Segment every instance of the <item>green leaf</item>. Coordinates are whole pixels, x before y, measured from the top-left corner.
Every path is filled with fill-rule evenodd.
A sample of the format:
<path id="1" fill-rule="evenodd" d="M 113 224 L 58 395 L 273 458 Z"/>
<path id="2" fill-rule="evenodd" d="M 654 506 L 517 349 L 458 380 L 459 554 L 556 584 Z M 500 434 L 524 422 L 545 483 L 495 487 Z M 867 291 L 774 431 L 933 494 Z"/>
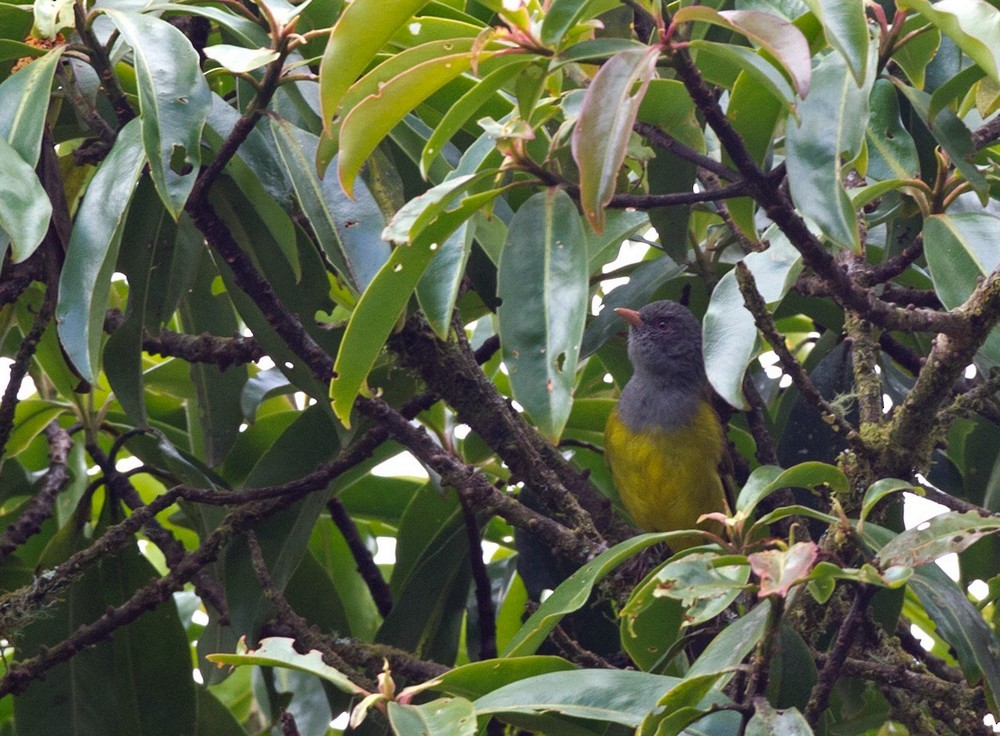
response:
<path id="1" fill-rule="evenodd" d="M 588 305 L 588 259 L 582 225 L 574 203 L 563 190 L 552 189 L 536 194 L 521 206 L 509 224 L 508 235 L 498 270 L 498 293 L 502 302 L 497 314 L 504 361 L 509 371 L 513 394 L 544 435 L 554 440 L 560 436 L 570 413 L 572 389 Z"/>
<path id="2" fill-rule="evenodd" d="M 292 669 L 312 674 L 325 680 L 344 692 L 355 695 L 367 695 L 367 692 L 352 682 L 347 675 L 324 663 L 320 651 L 312 650 L 306 654 L 301 654 L 294 650 L 294 639 L 282 637 L 270 637 L 261 641 L 260 646 L 254 650 L 241 646 L 241 651 L 234 654 L 220 653 L 207 655 L 206 659 L 220 666 L 226 665 L 239 666 L 254 665 Z"/>
<path id="3" fill-rule="evenodd" d="M 670 652 L 679 635 L 684 615 L 684 610 L 681 601 L 663 596 L 657 596 L 653 593 L 661 583 L 655 570 L 638 586 L 634 589 L 629 600 L 620 612 L 620 636 L 623 648 L 642 671 L 658 671 L 665 663 L 665 658 Z"/>
<path id="4" fill-rule="evenodd" d="M 941 43 L 941 34 L 937 29 L 927 25 L 927 20 L 919 15 L 910 15 L 903 24 L 900 36 L 904 37 L 919 29 L 928 29 L 912 37 L 892 55 L 893 61 L 898 64 L 914 87 L 921 89 L 925 87 L 927 67 L 934 58 Z"/>
<path id="5" fill-rule="evenodd" d="M 865 86 L 869 61 L 868 56 L 870 38 L 864 4 L 837 0 L 803 0 L 821 23 L 828 43 L 837 51 L 847 64 L 858 87 Z"/>
<path id="6" fill-rule="evenodd" d="M 420 705 L 406 705 L 393 701 L 388 702 L 388 716 L 395 733 L 404 734 L 419 734 L 429 736 L 474 736 L 477 732 L 476 713 L 472 703 L 464 698 L 442 698 Z"/>
<path id="7" fill-rule="evenodd" d="M 717 11 L 705 6 L 688 6 L 677 11 L 673 17 L 673 22 L 701 21 L 724 27 L 742 34 L 765 50 L 779 62 L 801 98 L 805 98 L 809 91 L 811 71 L 811 56 L 807 39 L 796 26 L 772 14 L 748 10 Z M 863 11 L 860 16 L 864 21 Z"/>
<path id="8" fill-rule="evenodd" d="M 21 157 L 16 149 L 0 137 L 0 178 L 5 184 L 0 190 L 0 228 L 9 236 L 14 262 L 21 262 L 28 258 L 41 243 L 48 228 L 52 212 L 52 205 L 35 172 Z"/>
<path id="9" fill-rule="evenodd" d="M 848 479 L 838 467 L 820 462 L 812 461 L 799 464 L 783 471 L 773 466 L 762 466 L 754 470 L 750 478 L 738 494 L 737 501 L 737 512 L 750 514 L 761 501 L 775 491 L 788 487 L 812 488 L 825 483 L 836 493 L 847 494 L 850 487 Z"/>
<path id="10" fill-rule="evenodd" d="M 615 6 L 615 2 L 608 0 L 554 0 L 549 6 L 541 25 L 540 35 L 542 42 L 548 46 L 557 47 L 561 45 L 567 32 L 582 20 L 593 17 Z"/>
<path id="11" fill-rule="evenodd" d="M 742 391 L 743 372 L 757 353 L 757 332 L 753 317 L 746 307 L 733 270 L 724 275 L 713 291 L 703 324 L 703 352 L 708 380 L 718 393 L 734 407 L 745 408 L 746 404 Z M 802 269 L 801 256 L 784 235 L 774 228 L 765 233 L 771 244 L 767 251 L 751 253 L 743 261 L 754 277 L 758 290 L 768 304 L 776 304 L 784 298 Z"/>
<path id="12" fill-rule="evenodd" d="M 61 59 L 63 47 L 56 47 L 18 72 L 7 78 L 0 86 L 0 133 L 27 164 L 33 168 L 38 161 L 46 114 L 48 110 L 53 77 Z"/>
<path id="13" fill-rule="evenodd" d="M 1000 11 L 985 0 L 940 0 L 934 4 L 927 0 L 899 0 L 900 9 L 915 9 L 948 37 L 995 81 L 1000 82 L 1000 60 L 997 53 L 1000 48 Z"/>
<path id="14" fill-rule="evenodd" d="M 874 82 L 869 106 L 871 114 L 865 134 L 865 139 L 869 153 L 869 162 L 867 176 L 878 181 L 913 178 L 919 174 L 919 161 L 914 140 L 902 122 L 900 115 L 899 103 L 894 85 L 889 80 L 879 79 Z M 858 207 L 857 201 L 853 207 Z"/>
<path id="15" fill-rule="evenodd" d="M 434 484 L 428 484 L 421 493 L 416 494 L 405 514 L 398 533 L 397 560 L 390 583 L 394 594 L 394 605 L 379 631 L 375 641 L 399 647 L 435 661 L 454 661 L 464 616 L 464 604 L 468 597 L 471 578 L 468 541 L 456 494 L 449 492 L 442 497 Z"/>
<path id="16" fill-rule="evenodd" d="M 1000 518 L 981 516 L 974 511 L 964 513 L 950 512 L 939 515 L 920 525 L 902 532 L 879 550 L 878 559 L 880 566 L 884 569 L 894 566 L 906 566 L 915 567 L 932 562 L 949 553 L 959 553 L 983 537 L 1000 531 Z"/>
<path id="17" fill-rule="evenodd" d="M 636 736 L 677 736 L 684 732 L 684 728 L 702 717 L 706 707 L 711 701 L 703 702 L 713 691 L 717 682 L 721 677 L 720 672 L 694 677 L 686 677 L 660 698 L 655 709 L 646 716 L 636 733 Z M 714 700 L 718 700 L 719 693 L 716 691 Z"/>
<path id="18" fill-rule="evenodd" d="M 993 712 L 1000 707 L 1000 640 L 962 590 L 937 566 L 929 565 L 915 570 L 909 584 L 937 627 L 937 633 L 952 646 L 964 674 L 970 682 L 982 681 L 986 684 L 987 706 Z"/>
<path id="19" fill-rule="evenodd" d="M 19 402 L 15 408 L 14 424 L 4 450 L 5 457 L 13 457 L 23 452 L 36 437 L 44 430 L 46 426 L 69 409 L 69 405 L 45 400 L 27 399 Z"/>
<path id="20" fill-rule="evenodd" d="M 721 631 L 698 657 L 687 672 L 686 677 L 691 678 L 708 674 L 725 673 L 720 688 L 731 676 L 731 671 L 744 660 L 757 645 L 764 633 L 771 605 L 771 601 L 765 600 Z"/>
<path id="21" fill-rule="evenodd" d="M 621 724 L 635 729 L 652 709 L 663 694 L 681 681 L 677 678 L 625 670 L 579 670 L 538 675 L 504 686 L 474 701 L 476 713 L 482 715 L 557 713 L 573 717 Z"/>
<path id="22" fill-rule="evenodd" d="M 363 185 L 359 187 L 355 201 L 348 199 L 330 177 L 320 180 L 317 176 L 313 163 L 318 142 L 316 137 L 283 121 L 271 119 L 270 132 L 285 169 L 289 176 L 298 201 L 311 226 L 318 242 L 332 263 L 357 293 L 363 292 L 390 256 L 390 247 L 382 240 L 381 233 L 385 223 L 382 213 L 367 187 Z"/>
<path id="23" fill-rule="evenodd" d="M 853 160 L 861 150 L 869 115 L 869 98 L 874 76 L 870 74 L 863 86 L 858 86 L 850 75 L 842 57 L 838 54 L 831 54 L 822 61 L 815 71 L 809 96 L 799 107 L 801 121 L 799 125 L 789 125 L 786 142 L 789 185 L 796 207 L 817 224 L 824 235 L 837 244 L 856 251 L 861 247 L 855 212 L 841 182 L 841 160 Z"/>
<path id="24" fill-rule="evenodd" d="M 340 104 L 343 96 L 379 50 L 405 22 L 426 4 L 426 0 L 402 0 L 388 4 L 378 0 L 357 0 L 347 5 L 332 29 L 320 66 L 319 84 L 324 130 L 328 128 L 335 117 L 341 114 Z"/>
<path id="25" fill-rule="evenodd" d="M 721 557 L 715 552 L 694 552 L 667 562 L 656 573 L 657 586 L 651 590 L 652 597 L 666 597 L 681 601 L 684 611 L 683 626 L 688 627 L 710 620 L 722 612 L 745 589 L 751 569 L 743 556 Z"/>
<path id="26" fill-rule="evenodd" d="M 394 77 L 383 85 L 378 92 L 367 97 L 345 114 L 339 136 L 338 178 L 344 191 L 353 198 L 354 180 L 365 161 L 387 134 L 414 108 L 443 86 L 469 69 L 473 60 L 472 51 L 447 55 L 420 63 Z M 479 62 L 489 57 L 489 52 L 478 53 Z"/>
<path id="27" fill-rule="evenodd" d="M 601 233 L 604 227 L 604 208 L 616 191 L 619 170 L 624 161 L 636 116 L 647 87 L 654 74 L 659 52 L 658 47 L 621 51 L 602 66 L 588 87 L 572 137 L 572 152 L 580 173 L 580 202 L 584 213 L 594 232 Z"/>
<path id="28" fill-rule="evenodd" d="M 211 103 L 211 93 L 201 73 L 198 55 L 182 32 L 169 23 L 153 16 L 107 9 L 106 12 L 132 49 L 139 92 L 142 138 L 154 183 L 168 211 L 174 218 L 178 218 L 198 174 L 201 161 L 201 135 Z"/>
<path id="29" fill-rule="evenodd" d="M 425 272 L 416 288 L 417 299 L 429 325 L 441 339 L 446 339 L 452 327 L 452 315 L 459 292 L 467 261 L 470 253 L 475 229 L 474 224 L 467 220 L 441 245 L 439 250 L 431 259 Z"/>
<path id="30" fill-rule="evenodd" d="M 505 658 L 526 656 L 534 652 L 563 617 L 567 614 L 579 610 L 586 603 L 595 584 L 622 563 L 651 546 L 669 540 L 676 532 L 639 535 L 623 542 L 604 552 L 564 581 L 541 605 L 522 627 L 502 654 Z"/>
<path id="31" fill-rule="evenodd" d="M 925 251 L 936 293 L 947 309 L 955 309 L 965 302 L 983 279 L 1000 265 L 1000 243 L 995 236 L 1000 223 L 1000 219 L 984 212 L 970 212 L 951 215 L 933 215 L 924 221 L 924 235 Z M 1000 333 L 992 329 L 980 352 L 995 364 L 1000 363 Z"/>
<path id="32" fill-rule="evenodd" d="M 884 478 L 875 482 L 868 488 L 862 501 L 862 506 L 858 523 L 862 523 L 875 506 L 885 497 L 895 492 L 908 491 L 923 495 L 923 490 L 909 482 L 893 478 Z"/>
<path id="33" fill-rule="evenodd" d="M 189 368 L 190 378 L 196 390 L 196 400 L 187 403 L 188 410 L 196 421 L 191 421 L 192 433 L 192 442 L 209 466 L 216 467 L 222 462 L 239 437 L 240 426 L 244 419 L 241 402 L 242 395 L 248 376 L 248 368 L 242 365 L 229 366 L 223 372 L 215 365 L 204 363 L 192 363 Z M 210 286 L 214 276 L 210 258 L 202 257 L 199 261 L 175 263 L 175 268 L 193 271 L 195 278 L 180 304 L 179 316 L 186 334 L 232 335 L 238 333 L 239 325 L 230 302 L 224 295 L 212 295 Z M 174 253 L 179 254 L 186 224 L 190 224 L 186 217 L 182 217 L 178 234 L 178 245 Z"/>
<path id="34" fill-rule="evenodd" d="M 126 216 L 136 185 L 145 163 L 141 139 L 140 121 L 132 121 L 120 131 L 113 147 L 94 175 L 77 213 L 60 279 L 59 298 L 56 313 L 59 337 L 67 355 L 85 379 L 93 383 L 98 370 L 97 363 L 112 274 L 115 266 Z"/>
<path id="35" fill-rule="evenodd" d="M 538 675 L 551 672 L 562 672 L 575 670 L 576 666 L 561 657 L 534 655 L 522 657 L 514 657 L 476 662 L 451 669 L 434 680 L 433 689 L 464 698 L 478 698 L 500 687 Z"/>
<path id="36" fill-rule="evenodd" d="M 205 56 L 218 62 L 223 68 L 236 73 L 246 73 L 267 65 L 279 57 L 278 52 L 268 48 L 248 48 L 226 44 L 217 44 L 203 48 Z"/>
<path id="37" fill-rule="evenodd" d="M 695 39 L 689 44 L 692 49 L 697 51 L 697 61 L 707 80 L 728 87 L 733 86 L 738 79 L 741 73 L 750 77 L 773 97 L 788 113 L 795 114 L 797 109 L 796 93 L 786 78 L 769 62 L 758 53 L 748 48 Z"/>

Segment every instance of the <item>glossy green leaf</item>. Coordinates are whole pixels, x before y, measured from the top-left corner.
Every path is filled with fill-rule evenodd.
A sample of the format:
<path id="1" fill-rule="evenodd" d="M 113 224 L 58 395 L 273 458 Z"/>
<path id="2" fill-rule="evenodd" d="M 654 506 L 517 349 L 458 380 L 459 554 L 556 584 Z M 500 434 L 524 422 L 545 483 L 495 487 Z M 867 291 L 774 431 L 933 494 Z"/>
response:
<path id="1" fill-rule="evenodd" d="M 846 63 L 858 87 L 865 86 L 869 61 L 869 46 L 870 38 L 864 4 L 837 0 L 803 0 L 819 20 L 822 25 L 827 41 L 840 55 Z"/>
<path id="2" fill-rule="evenodd" d="M 67 355 L 84 378 L 91 382 L 95 380 L 100 345 L 111 279 L 118 253 L 125 219 L 136 185 L 145 163 L 141 138 L 140 122 L 133 121 L 120 131 L 114 145 L 92 179 L 76 216 L 64 266 L 60 278 L 59 300 L 56 313 L 59 337 Z"/>
<path id="3" fill-rule="evenodd" d="M 211 94 L 201 72 L 199 58 L 188 39 L 174 26 L 153 16 L 109 9 L 105 11 L 132 49 L 139 92 L 142 138 L 154 183 L 168 211 L 177 220 L 194 184 L 201 162 L 201 135 L 211 103 Z"/>
<path id="4" fill-rule="evenodd" d="M 277 52 L 268 48 L 248 48 L 226 44 L 217 44 L 205 47 L 204 52 L 205 56 L 219 63 L 223 68 L 236 73 L 246 73 L 267 65 L 279 57 Z"/>
<path id="5" fill-rule="evenodd" d="M 13 457 L 23 452 L 34 439 L 44 430 L 46 426 L 69 409 L 68 405 L 50 401 L 37 399 L 27 399 L 19 402 L 15 408 L 13 427 L 4 450 L 5 457 Z"/>
<path id="6" fill-rule="evenodd" d="M 5 184 L 0 190 L 0 228 L 9 238 L 14 262 L 20 262 L 28 258 L 39 246 L 48 228 L 53 208 L 48 197 L 32 167 L 23 160 L 16 149 L 0 137 L 0 178 Z M 4 240 L 0 234 L 0 245 Z"/>
<path id="7" fill-rule="evenodd" d="M 644 212 L 626 209 L 606 210 L 605 217 L 605 231 L 599 235 L 588 229 L 584 229 L 584 235 L 587 241 L 589 268 L 592 273 L 607 262 L 616 258 L 623 242 L 631 236 L 647 228 L 650 223 L 648 215 Z"/>
<path id="8" fill-rule="evenodd" d="M 859 522 L 863 521 L 877 504 L 884 498 L 893 493 L 905 491 L 913 492 L 922 495 L 922 491 L 919 486 L 915 486 L 911 483 L 893 478 L 883 478 L 872 484 L 867 490 L 863 499 Z"/>
<path id="9" fill-rule="evenodd" d="M 62 58 L 62 47 L 56 47 L 41 58 L 36 60 L 20 71 L 7 78 L 0 86 L 0 133 L 27 164 L 33 168 L 38 161 L 46 115 L 50 100 L 50 92 L 55 72 Z"/>
<path id="10" fill-rule="evenodd" d="M 324 129 L 328 127 L 334 118 L 341 114 L 340 105 L 343 96 L 379 50 L 405 22 L 426 4 L 426 0 L 403 0 L 389 4 L 376 0 L 359 0 L 346 6 L 333 28 L 320 65 L 320 97 Z"/>
<path id="11" fill-rule="evenodd" d="M 811 461 L 796 465 L 783 471 L 773 466 L 761 466 L 752 473 L 750 478 L 738 495 L 737 502 L 737 512 L 751 513 L 762 500 L 775 491 L 788 487 L 810 488 L 823 484 L 829 485 L 834 492 L 846 494 L 849 490 L 849 483 L 847 478 L 839 468 L 825 463 Z"/>
<path id="12" fill-rule="evenodd" d="M 719 672 L 695 677 L 686 677 L 664 694 L 658 702 L 656 709 L 648 714 L 636 732 L 636 736 L 678 736 L 684 732 L 684 728 L 702 717 L 710 704 L 720 700 L 720 693 L 716 691 L 714 698 L 706 700 L 713 691 L 717 682 L 722 676 Z"/>
<path id="13" fill-rule="evenodd" d="M 337 165 L 338 179 L 345 192 L 353 197 L 354 180 L 367 158 L 382 140 L 409 112 L 444 85 L 469 69 L 473 60 L 471 52 L 447 55 L 418 64 L 391 79 L 376 93 L 367 97 L 345 115 L 340 129 L 339 142 L 340 153 Z M 489 52 L 480 52 L 477 59 L 481 61 L 489 56 Z"/>
<path id="14" fill-rule="evenodd" d="M 969 600 L 968 595 L 936 565 L 926 565 L 915 569 L 908 584 L 918 598 L 933 622 L 938 634 L 952 647 L 963 672 L 970 682 L 984 681 L 987 704 L 991 711 L 1000 708 L 1000 639 L 984 618 L 982 614 Z"/>
<path id="15" fill-rule="evenodd" d="M 905 36 L 919 29 L 928 29 L 912 37 L 892 55 L 893 61 L 898 64 L 914 87 L 921 89 L 925 88 L 927 68 L 938 51 L 941 41 L 941 34 L 936 28 L 928 25 L 927 20 L 919 15 L 910 15 L 903 24 L 901 36 Z"/>
<path id="16" fill-rule="evenodd" d="M 742 393 L 742 384 L 744 371 L 757 352 L 757 332 L 753 317 L 746 308 L 733 270 L 724 275 L 713 291 L 703 324 L 703 352 L 708 380 L 718 393 L 734 407 L 745 407 L 746 403 Z M 749 254 L 743 262 L 753 275 L 759 292 L 768 304 L 776 304 L 784 298 L 802 269 L 801 256 L 783 234 L 772 228 L 767 234 L 771 243 L 769 250 Z"/>
<path id="17" fill-rule="evenodd" d="M 503 301 L 498 312 L 501 343 L 505 363 L 509 372 L 513 394 L 544 435 L 553 439 L 558 438 L 569 416 L 572 390 L 588 305 L 588 259 L 582 225 L 574 203 L 563 190 L 551 189 L 536 194 L 519 209 L 511 221 L 498 272 L 498 294 Z"/>
<path id="18" fill-rule="evenodd" d="M 765 600 L 721 631 L 698 657 L 687 672 L 686 677 L 695 677 L 709 674 L 724 673 L 722 685 L 731 677 L 731 671 L 744 660 L 757 645 L 766 628 L 771 602 Z"/>
<path id="19" fill-rule="evenodd" d="M 602 12 L 614 7 L 616 3 L 611 0 L 554 0 L 549 6 L 541 25 L 540 35 L 543 43 L 549 46 L 559 46 L 565 39 L 566 33 L 575 25 L 585 20 L 596 16 Z"/>
<path id="20" fill-rule="evenodd" d="M 205 658 L 221 667 L 225 665 L 238 666 L 252 665 L 287 668 L 312 674 L 325 680 L 344 692 L 357 695 L 367 695 L 366 691 L 356 685 L 343 673 L 325 663 L 320 652 L 314 650 L 302 655 L 293 648 L 294 639 L 282 637 L 270 637 L 261 641 L 260 646 L 256 649 L 251 649 L 241 646 L 241 651 L 233 654 L 223 653 L 210 654 Z"/>
<path id="21" fill-rule="evenodd" d="M 477 715 L 519 713 L 558 713 L 574 717 L 616 723 L 635 728 L 655 706 L 660 696 L 679 682 L 678 678 L 625 670 L 579 670 L 575 671 L 544 674 L 511 683 L 477 699 L 474 703 Z"/>
<path id="22" fill-rule="evenodd" d="M 362 293 L 390 256 L 390 247 L 382 240 L 381 233 L 385 223 L 382 213 L 366 185 L 359 186 L 354 201 L 349 200 L 330 177 L 321 180 L 317 177 L 313 164 L 318 139 L 284 122 L 272 119 L 270 131 L 280 157 L 289 175 L 298 201 L 311 226 L 319 244 L 330 260 L 357 293 Z"/>
<path id="23" fill-rule="evenodd" d="M 942 84 L 932 93 L 928 111 L 928 118 L 934 120 L 940 111 L 946 107 L 953 107 L 953 103 L 961 104 L 962 100 L 968 96 L 973 86 L 987 75 L 982 69 L 976 66 L 971 66 L 964 69 Z"/>
<path id="24" fill-rule="evenodd" d="M 673 17 L 674 23 L 700 21 L 717 25 L 738 32 L 757 44 L 779 61 L 800 97 L 805 98 L 809 90 L 811 71 L 811 57 L 808 41 L 796 26 L 774 15 L 753 10 L 741 10 L 717 11 L 707 6 L 688 6 L 677 11 Z"/>
<path id="25" fill-rule="evenodd" d="M 454 661 L 471 580 L 468 540 L 457 496 L 451 492 L 443 494 L 431 483 L 415 495 L 402 520 L 397 538 L 397 560 L 390 583 L 394 596 L 394 605 L 377 634 L 376 641 L 416 652 L 421 656 L 437 661 Z"/>
<path id="26" fill-rule="evenodd" d="M 907 179 L 918 175 L 920 168 L 914 140 L 902 122 L 896 90 L 892 83 L 884 79 L 877 79 L 873 86 L 870 103 L 871 114 L 865 134 L 865 139 L 869 153 L 869 162 L 867 176 L 878 181 L 884 181 L 892 179 Z M 859 207 L 856 201 L 853 206 Z"/>
<path id="27" fill-rule="evenodd" d="M 759 166 L 764 164 L 773 144 L 772 137 L 783 111 L 788 109 L 784 98 L 779 99 L 747 72 L 739 74 L 733 85 L 726 115 L 732 126 L 742 139 L 747 152 Z M 755 218 L 757 204 L 750 197 L 739 197 L 726 202 L 735 225 L 754 243 L 760 239 Z M 733 162 L 727 151 L 723 150 L 722 161 L 733 167 Z"/>
<path id="28" fill-rule="evenodd" d="M 817 224 L 824 235 L 838 245 L 855 250 L 861 248 L 855 212 L 841 182 L 841 161 L 853 159 L 861 149 L 869 115 L 869 96 L 874 79 L 870 74 L 864 86 L 858 87 L 840 54 L 831 54 L 822 61 L 815 71 L 809 96 L 799 107 L 801 121 L 799 125 L 789 124 L 786 142 L 789 185 L 796 207 Z"/>
<path id="29" fill-rule="evenodd" d="M 940 0 L 934 4 L 926 0 L 900 0 L 898 7 L 917 11 L 948 37 L 995 81 L 1000 82 L 1000 24 L 1000 10 L 985 0 Z"/>
<path id="30" fill-rule="evenodd" d="M 199 448 L 200 454 L 211 467 L 216 467 L 222 462 L 239 437 L 240 426 L 244 420 L 241 401 L 248 374 L 247 367 L 242 365 L 229 366 L 224 372 L 212 364 L 196 363 L 190 366 L 190 376 L 196 392 L 195 400 L 188 403 L 194 446 Z M 179 315 L 181 323 L 188 334 L 201 334 L 228 335 L 237 333 L 239 326 L 234 310 L 225 295 L 212 295 L 211 282 L 215 276 L 208 257 L 187 262 L 175 260 L 175 269 L 194 272 L 195 280 L 187 290 L 180 304 Z M 178 246 L 175 251 L 179 255 L 187 219 L 182 217 L 178 234 Z"/>
<path id="31" fill-rule="evenodd" d="M 502 654 L 505 658 L 520 657 L 534 653 L 551 631 L 566 614 L 579 610 L 588 600 L 594 585 L 619 565 L 652 545 L 669 540 L 675 533 L 664 533 L 639 535 L 617 545 L 606 551 L 577 571 L 554 591 L 525 623 Z"/>
<path id="32" fill-rule="evenodd" d="M 784 75 L 758 53 L 748 48 L 699 40 L 690 42 L 690 47 L 697 52 L 697 61 L 706 79 L 722 86 L 732 86 L 743 72 L 764 89 L 790 113 L 794 114 L 797 109 L 796 95 L 795 91 Z"/>
<path id="33" fill-rule="evenodd" d="M 629 600 L 620 612 L 620 634 L 622 646 L 638 667 L 644 671 L 657 671 L 666 664 L 665 659 L 679 636 L 685 611 L 680 600 L 668 597 L 655 595 L 654 592 L 661 583 L 655 571 L 635 588 Z"/>
<path id="34" fill-rule="evenodd" d="M 417 299 L 429 325 L 441 339 L 446 339 L 452 327 L 452 316 L 472 244 L 475 229 L 474 224 L 466 221 L 446 240 L 442 243 L 438 251 L 431 259 L 416 288 Z"/>
<path id="35" fill-rule="evenodd" d="M 562 657 L 534 655 L 475 662 L 452 669 L 435 679 L 433 689 L 465 698 L 477 698 L 503 686 L 545 673 L 572 671 L 577 667 Z"/>
<path id="36" fill-rule="evenodd" d="M 110 386 L 129 419 L 138 427 L 148 427 L 142 359 L 142 341 L 145 328 L 157 331 L 161 324 L 161 310 L 172 270 L 170 261 L 174 250 L 176 228 L 159 201 L 149 178 L 142 180 L 134 196 L 122 238 L 127 247 L 119 254 L 116 269 L 126 277 L 129 286 L 127 307 L 123 324 L 109 336 L 105 345 L 102 364 Z M 128 247 L 128 243 L 141 243 L 144 247 Z"/>
<path id="37" fill-rule="evenodd" d="M 330 384 L 329 393 L 335 414 L 345 425 L 349 427 L 351 408 L 369 372 L 429 263 L 443 242 L 474 212 L 498 194 L 498 189 L 478 196 L 469 197 L 462 201 L 456 209 L 442 215 L 425 227 L 411 244 L 398 246 L 367 288 L 353 311 L 341 344 L 335 364 L 336 376 Z M 383 237 L 390 239 L 393 226 L 390 222 Z"/>
<path id="38" fill-rule="evenodd" d="M 601 233 L 604 227 L 604 208 L 616 191 L 619 170 L 624 160 L 640 104 L 655 70 L 660 49 L 652 47 L 625 51 L 619 53 L 602 66 L 588 87 L 572 137 L 572 152 L 580 173 L 580 201 L 584 214 L 594 231 Z"/>
<path id="39" fill-rule="evenodd" d="M 388 718 L 396 734 L 420 734 L 428 736 L 473 736 L 477 733 L 476 712 L 471 702 L 463 698 L 442 698 L 420 705 L 405 705 L 391 700 L 388 704 Z"/>
<path id="40" fill-rule="evenodd" d="M 984 212 L 968 212 L 951 215 L 934 215 L 926 219 L 924 225 L 924 239 L 926 256 L 934 284 L 935 292 L 947 308 L 955 309 L 965 302 L 983 279 L 1000 265 L 1000 243 L 995 236 L 1000 225 L 1000 219 Z M 1000 362 L 1000 334 L 993 329 L 980 351 L 995 364 Z"/>

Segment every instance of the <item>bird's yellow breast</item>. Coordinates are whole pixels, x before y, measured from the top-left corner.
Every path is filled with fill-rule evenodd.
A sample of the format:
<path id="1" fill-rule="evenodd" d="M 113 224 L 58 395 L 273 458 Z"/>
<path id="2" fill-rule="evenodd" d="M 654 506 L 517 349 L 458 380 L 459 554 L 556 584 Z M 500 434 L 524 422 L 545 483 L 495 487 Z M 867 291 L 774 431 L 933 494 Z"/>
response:
<path id="1" fill-rule="evenodd" d="M 622 503 L 637 525 L 647 531 L 668 531 L 696 528 L 698 517 L 705 513 L 728 510 L 718 468 L 725 448 L 721 425 L 711 406 L 703 400 L 689 423 L 672 432 L 657 428 L 634 432 L 623 423 L 616 409 L 612 411 L 605 429 L 605 454 Z M 670 544 L 676 550 L 702 543 L 702 537 L 694 535 Z"/>

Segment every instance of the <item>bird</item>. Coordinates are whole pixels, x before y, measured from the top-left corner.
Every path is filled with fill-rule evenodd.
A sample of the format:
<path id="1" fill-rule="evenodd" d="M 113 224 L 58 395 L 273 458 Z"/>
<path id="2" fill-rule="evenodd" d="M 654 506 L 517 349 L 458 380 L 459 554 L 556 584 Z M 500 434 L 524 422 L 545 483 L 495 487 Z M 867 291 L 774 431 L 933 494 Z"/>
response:
<path id="1" fill-rule="evenodd" d="M 605 429 L 605 456 L 622 504 L 636 525 L 645 531 L 666 532 L 697 528 L 699 516 L 712 512 L 730 513 L 720 468 L 728 450 L 723 427 L 710 402 L 702 352 L 701 325 L 691 312 L 679 303 L 667 300 L 652 302 L 638 310 L 617 307 L 614 311 L 628 323 L 628 355 L 634 371 L 609 417 Z M 691 534 L 671 540 L 669 544 L 674 553 L 706 542 L 702 535 Z M 721 528 L 717 522 L 708 522 L 700 527 L 717 533 Z"/>

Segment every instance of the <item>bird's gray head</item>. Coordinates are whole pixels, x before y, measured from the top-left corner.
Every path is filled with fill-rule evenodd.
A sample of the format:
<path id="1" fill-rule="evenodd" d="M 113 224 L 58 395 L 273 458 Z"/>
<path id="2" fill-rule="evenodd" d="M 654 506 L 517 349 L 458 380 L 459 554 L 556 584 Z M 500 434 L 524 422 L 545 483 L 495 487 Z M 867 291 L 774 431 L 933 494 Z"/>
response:
<path id="1" fill-rule="evenodd" d="M 615 309 L 617 313 L 629 323 L 628 354 L 636 374 L 651 379 L 663 385 L 700 391 L 705 381 L 700 324 L 687 308 L 675 302 L 665 300 L 651 303 L 637 311 L 626 309 Z"/>

